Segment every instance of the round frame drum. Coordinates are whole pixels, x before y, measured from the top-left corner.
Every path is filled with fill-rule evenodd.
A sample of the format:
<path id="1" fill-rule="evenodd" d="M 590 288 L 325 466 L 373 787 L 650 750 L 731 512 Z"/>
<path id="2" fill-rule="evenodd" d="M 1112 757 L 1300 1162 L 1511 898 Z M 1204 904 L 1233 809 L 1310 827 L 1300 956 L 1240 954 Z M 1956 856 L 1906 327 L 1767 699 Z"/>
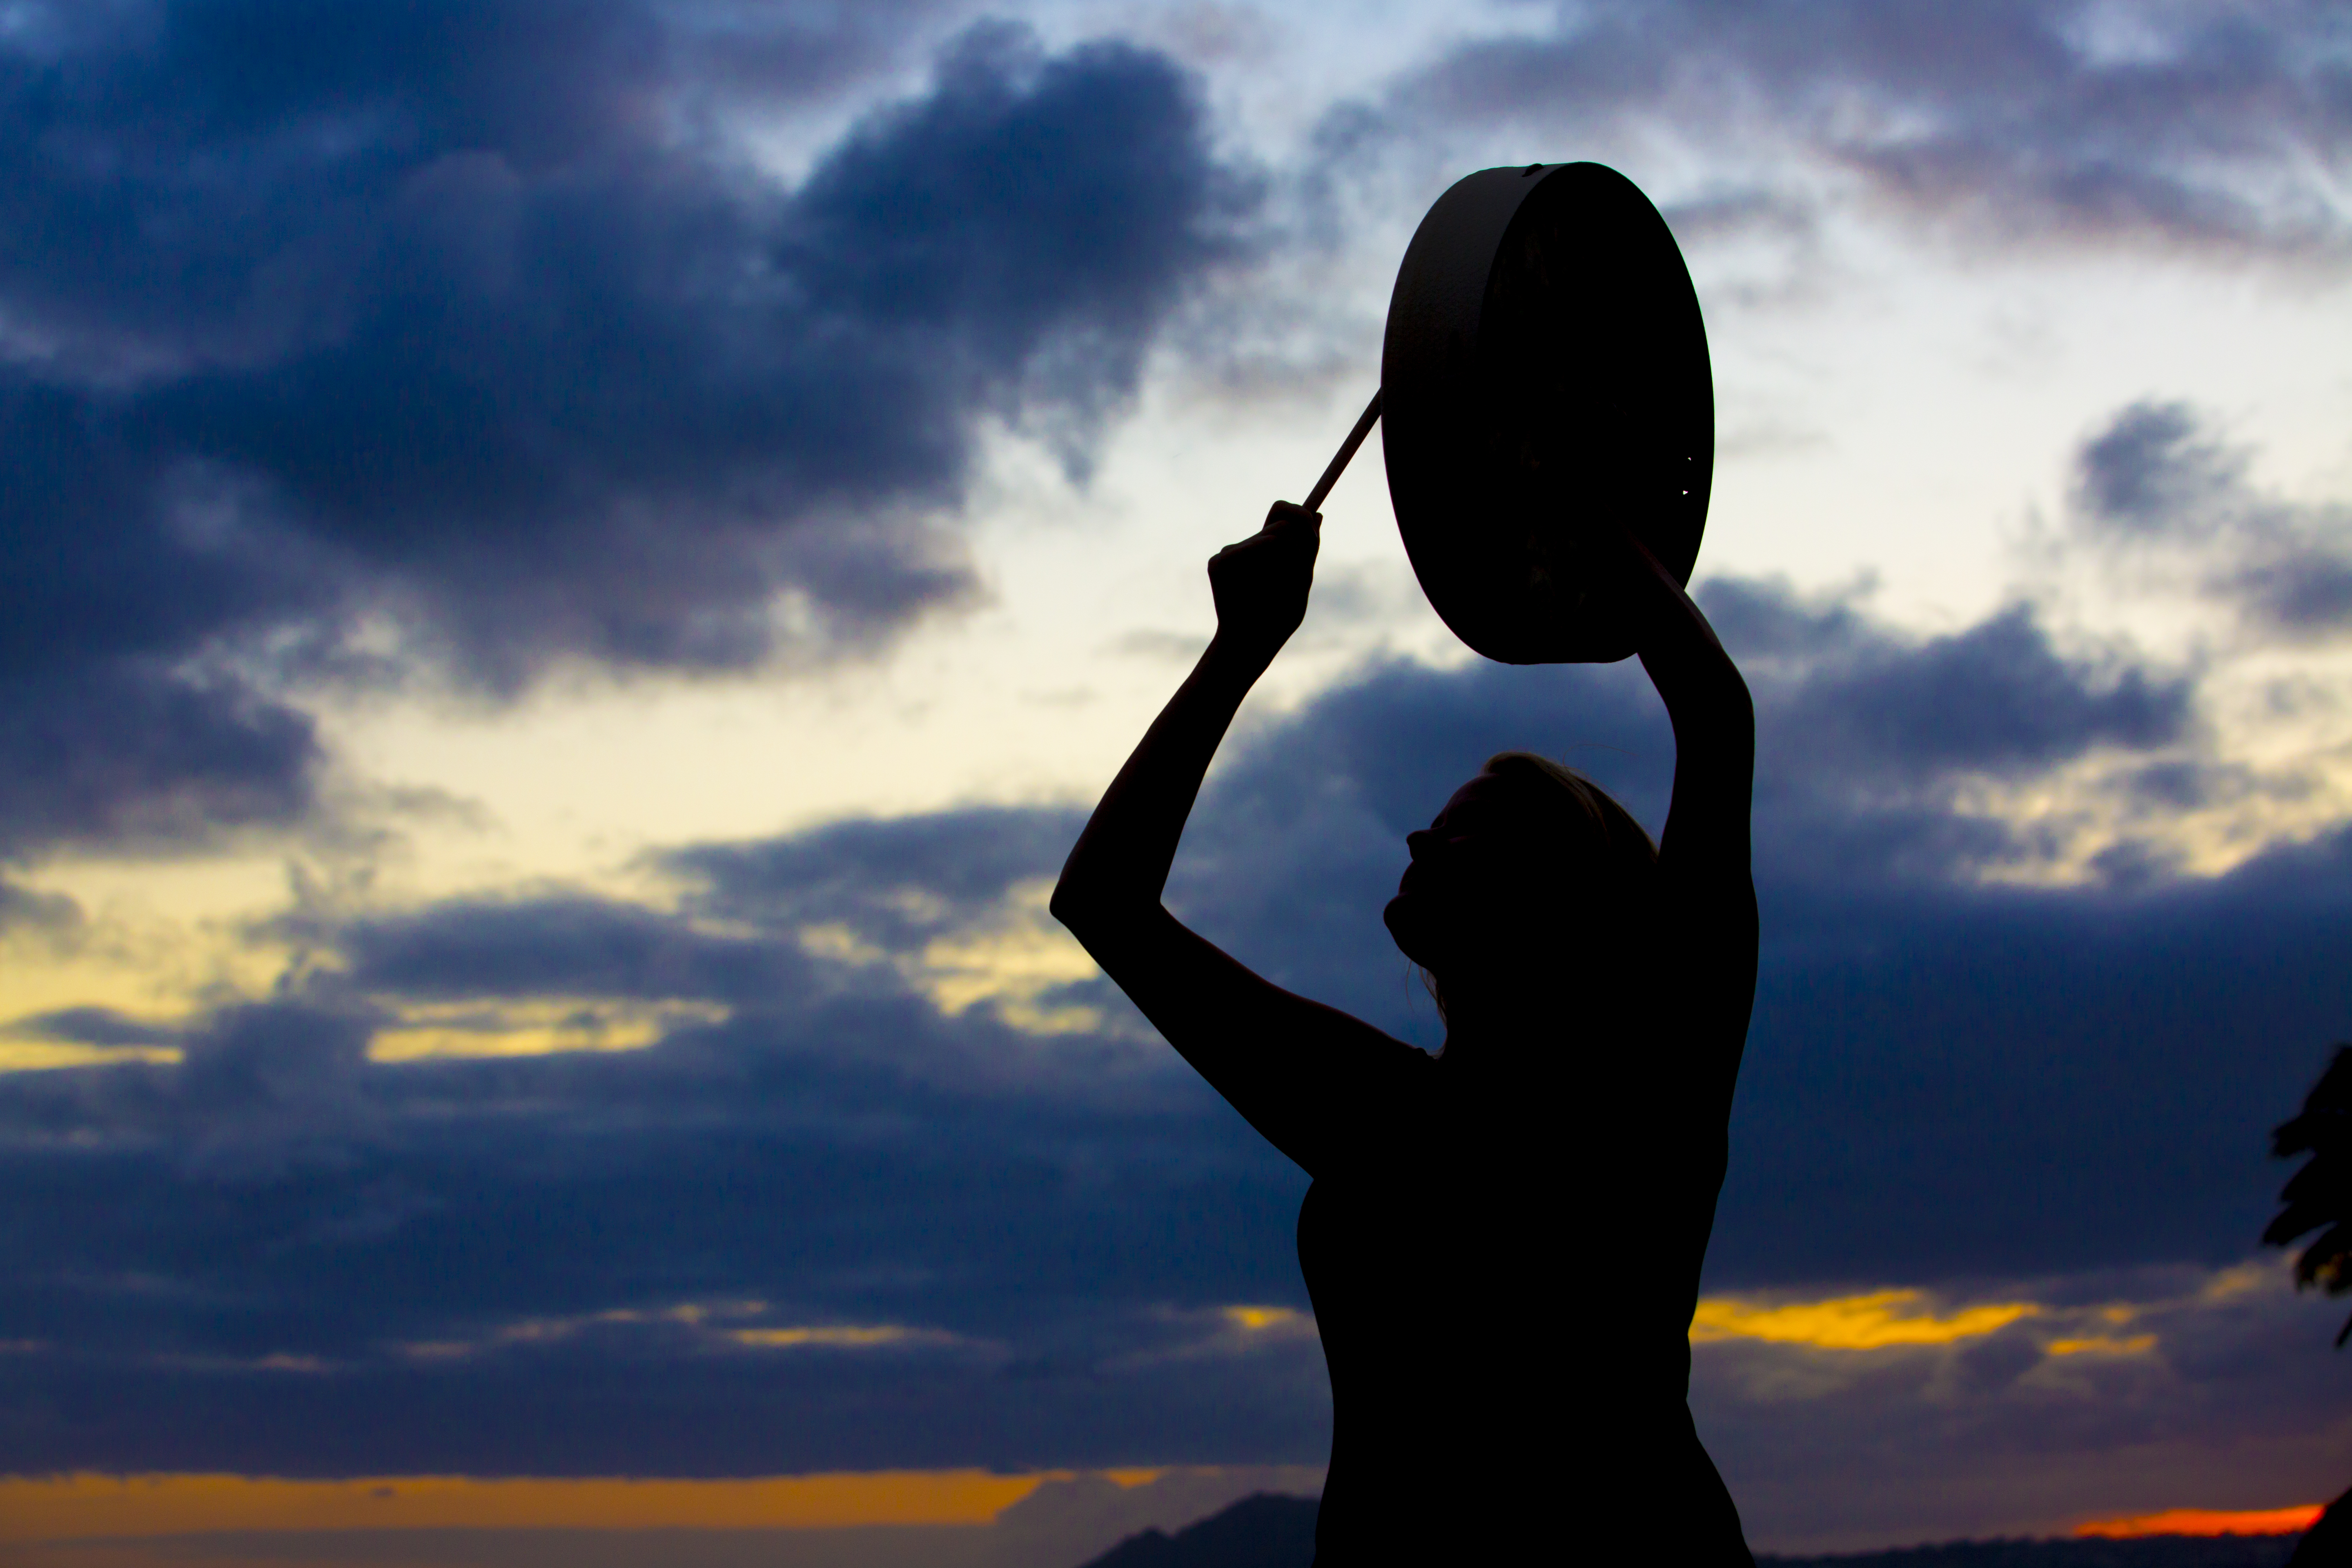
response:
<path id="1" fill-rule="evenodd" d="M 1475 651 L 1506 663 L 1614 661 L 1633 651 L 1633 637 L 1610 592 L 1612 525 L 1632 531 L 1681 583 L 1687 583 L 1699 548 L 1711 486 L 1715 428 L 1711 372 L 1701 310 L 1678 248 L 1662 216 L 1635 185 L 1609 167 L 1585 163 L 1480 171 L 1451 186 L 1424 217 L 1406 252 L 1392 295 L 1383 350 L 1381 419 L 1389 486 L 1402 540 L 1425 593 L 1446 624 Z"/>

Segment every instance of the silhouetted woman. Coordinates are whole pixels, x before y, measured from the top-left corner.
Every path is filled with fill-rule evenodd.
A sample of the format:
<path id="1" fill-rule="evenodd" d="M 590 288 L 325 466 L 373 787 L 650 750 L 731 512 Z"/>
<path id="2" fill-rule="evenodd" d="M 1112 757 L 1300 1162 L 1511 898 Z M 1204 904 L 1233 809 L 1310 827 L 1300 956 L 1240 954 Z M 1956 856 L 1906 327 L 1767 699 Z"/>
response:
<path id="1" fill-rule="evenodd" d="M 1254 1126 L 1311 1174 L 1297 1243 L 1334 1391 L 1334 1450 L 1318 1526 L 1318 1568 L 1407 1562 L 1750 1563 L 1735 1510 L 1687 1414 L 1688 1324 L 1727 1158 L 1727 1119 L 1756 981 L 1757 915 L 1748 857 L 1754 717 L 1745 684 L 1695 605 L 1630 537 L 1615 542 L 1618 597 L 1674 726 L 1677 754 L 1670 816 L 1658 847 L 1613 800 L 1565 768 L 1520 752 L 1496 756 L 1407 841 L 1412 859 L 1385 920 L 1400 948 L 1430 976 L 1448 1032 L 1437 1057 L 1265 981 L 1174 920 L 1160 900 L 1182 828 L 1213 755 L 1244 697 L 1303 618 L 1312 578 L 1320 516 L 1277 503 L 1262 531 L 1209 563 L 1219 626 L 1210 647 L 1111 785 L 1066 865 L 1052 909 L 1166 1037 Z"/>

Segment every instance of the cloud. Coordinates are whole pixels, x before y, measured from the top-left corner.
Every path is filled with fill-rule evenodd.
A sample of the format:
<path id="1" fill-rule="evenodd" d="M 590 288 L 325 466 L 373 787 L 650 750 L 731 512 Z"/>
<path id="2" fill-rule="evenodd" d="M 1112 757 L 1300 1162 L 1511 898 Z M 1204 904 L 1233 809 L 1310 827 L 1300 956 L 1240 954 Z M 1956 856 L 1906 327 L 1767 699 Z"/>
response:
<path id="1" fill-rule="evenodd" d="M 2126 663 L 2110 672 L 2060 656 L 2031 607 L 2016 605 L 1964 631 L 1912 645 L 1832 611 L 1813 616 L 1814 655 L 1794 686 L 1770 694 L 1778 733 L 1808 750 L 1808 767 L 1913 778 L 1957 771 L 1999 773 L 2041 771 L 2104 745 L 2140 750 L 2161 746 L 2180 737 L 2190 715 L 2190 684 Z M 1736 654 L 1740 633 L 1766 616 L 1790 616 L 1788 601 L 1759 613 L 1756 590 L 1732 584 L 1708 595 L 1710 609 L 1726 606 Z"/>
<path id="2" fill-rule="evenodd" d="M 341 977 L 353 990 L 425 999 L 551 996 L 746 1001 L 776 996 L 808 985 L 810 972 L 794 947 L 770 940 L 697 931 L 685 921 L 633 904 L 577 895 L 447 902 L 414 914 L 361 919 L 342 923 L 331 935 L 345 966 Z"/>
<path id="3" fill-rule="evenodd" d="M 2067 867 L 2082 853 L 2074 825 L 2004 813 L 2007 798 L 2082 765 L 2094 769 L 2097 791 L 2149 791 L 2147 770 L 2190 744 L 2196 732 L 2194 690 L 2188 679 L 2114 650 L 2077 656 L 2060 649 L 2032 610 L 2013 605 L 1959 633 L 1923 639 L 1886 626 L 1852 598 L 1807 599 L 1778 581 L 1717 578 L 1702 585 L 1699 597 L 1748 675 L 1759 711 L 1755 857 L 1759 879 L 1811 910 L 1829 900 L 1861 905 L 1916 883 L 1948 900 L 1980 879 Z M 1171 889 L 1176 908 L 1265 960 L 1276 979 L 1317 995 L 1344 992 L 1391 1026 L 1428 1031 L 1434 1017 L 1404 1010 L 1417 990 L 1378 921 L 1404 863 L 1402 844 L 1490 753 L 1524 746 L 1550 753 L 1595 774 L 1655 831 L 1664 822 L 1674 748 L 1664 713 L 1636 665 L 1522 672 L 1482 662 L 1453 671 L 1395 659 L 1373 663 L 1326 692 L 1294 720 L 1244 741 L 1204 800 Z"/>
<path id="4" fill-rule="evenodd" d="M 2025 610 L 2011 608 L 1950 637 L 1921 639 L 1893 632 L 1852 601 L 1808 602 L 1770 583 L 1716 581 L 1701 594 L 1756 689 L 1761 745 L 1754 831 L 1765 940 L 1759 1000 L 1733 1126 L 1733 1161 L 1710 1260 L 1719 1289 L 1749 1290 L 1852 1277 L 1916 1281 L 2170 1258 L 2224 1262 L 2253 1244 L 2277 1178 L 2260 1157 L 2265 1130 L 2293 1106 L 2352 1005 L 2352 982 L 2331 956 L 2352 933 L 2342 829 L 2275 846 L 2216 879 L 2181 876 L 2151 847 L 2142 873 L 2018 885 L 2019 870 L 2071 864 L 2065 825 L 2003 802 L 2056 790 L 2084 769 L 2090 805 L 2141 812 L 2112 843 L 2161 845 L 2167 819 L 2148 772 L 2202 755 L 2191 687 L 2122 655 L 2065 656 Z M 1448 672 L 1397 662 L 1373 667 L 1245 742 L 1203 798 L 1171 892 L 1178 910 L 1270 976 L 1433 1047 L 1438 1024 L 1377 918 L 1404 864 L 1402 842 L 1491 751 L 1528 745 L 1584 767 L 1655 829 L 1662 822 L 1673 744 L 1637 668 L 1517 670 L 1481 663 Z"/>
<path id="5" fill-rule="evenodd" d="M 54 934 L 68 932 L 80 924 L 82 914 L 79 904 L 67 896 L 26 889 L 0 879 L 0 935 L 17 929 Z"/>
<path id="6" fill-rule="evenodd" d="M 1049 55 L 1020 29 L 991 24 L 949 46 L 921 95 L 868 112 L 790 186 L 756 166 L 735 121 L 873 48 L 885 29 L 733 19 L 757 37 L 721 46 L 692 8 L 479 0 L 359 4 L 329 20 L 281 0 L 117 6 L 104 27 L 46 6 L 21 7 L 0 47 L 0 546 L 15 563 L 0 623 L 2 856 L 83 844 L 150 846 L 297 821 L 315 807 L 320 745 L 283 692 L 320 679 L 438 679 L 510 695 L 560 663 L 698 672 L 857 654 L 977 591 L 951 520 L 990 421 L 1031 426 L 1082 469 L 1094 432 L 1129 398 L 1157 329 L 1209 269 L 1236 256 L 1251 187 L 1212 153 L 1196 84 L 1163 56 L 1110 42 Z"/>
<path id="7" fill-rule="evenodd" d="M 2333 16 L 2322 5 L 2124 7 L 2017 0 L 1956 9 L 1814 0 L 1736 6 L 1693 0 L 1689 4 L 1564 5 L 1549 32 L 1470 44 L 1393 89 L 1392 111 L 1409 124 L 1570 126 L 1587 134 L 1657 132 L 1757 162 L 1761 197 L 1780 205 L 1846 184 L 1881 209 L 1972 238 L 2157 247 L 2340 262 L 2352 236 L 2329 180 L 2352 153 L 2347 56 Z"/>
<path id="8" fill-rule="evenodd" d="M 310 718 L 232 683 L 194 681 L 145 665 L 102 663 L 0 684 L 0 857 L 15 858 L 65 847 L 162 853 L 215 846 L 243 829 L 290 827 L 307 817 L 317 804 L 324 752 Z"/>
<path id="9" fill-rule="evenodd" d="M 14 1469 L 238 1468 L 283 1473 L 755 1471 L 814 1468 L 1315 1462 L 1328 1415 L 1291 1237 L 1304 1180 L 1155 1042 L 1099 977 L 1034 963 L 1043 893 L 1083 815 L 1066 807 L 974 807 L 662 851 L 635 867 L 664 901 L 544 889 L 388 911 L 300 906 L 267 934 L 301 952 L 277 995 L 161 1025 L 83 1010 L 34 1022 L 88 1041 L 168 1037 L 183 1060 L 0 1075 L 0 1179 L 20 1193 L 0 1311 L 13 1335 L 74 1349 L 11 1372 L 28 1394 L 0 1418 L 0 1464 Z M 1988 879 L 2048 851 L 2039 826 L 1979 801 L 1979 787 L 2041 789 L 2084 766 L 2131 778 L 2200 756 L 2191 690 L 2121 652 L 2072 655 L 2021 608 L 1940 638 L 1899 634 L 1853 596 L 1809 599 L 1772 583 L 1719 581 L 1706 596 L 1753 676 L 1765 745 L 1756 826 L 1767 946 L 1709 1276 L 1738 1405 L 1804 1396 L 1884 1432 L 1926 1394 L 1958 1401 L 1967 1439 L 2011 1456 L 2028 1440 L 1979 1408 L 2017 1384 L 2127 1387 L 2130 1411 L 2232 1364 L 2092 1280 L 2087 1269 L 2224 1269 L 2254 1245 L 2279 1177 L 2262 1152 L 2352 1007 L 2344 834 L 2261 853 L 2226 876 L 2021 888 Z M 1446 669 L 1381 661 L 1243 736 L 1205 792 L 1171 893 L 1182 913 L 1272 976 L 1433 1046 L 1435 1020 L 1377 921 L 1413 828 L 1493 750 L 1531 745 L 1583 765 L 1655 826 L 1664 809 L 1672 740 L 1637 668 Z M 473 1058 L 385 1050 L 436 1030 L 473 1037 Z M 1759 1416 L 1722 1427 L 1734 1454 L 1768 1443 Z M 1874 1350 L 1792 1342 L 1824 1322 Z M 1966 1314 L 1987 1302 L 2036 1308 L 1989 1328 Z"/>
<path id="10" fill-rule="evenodd" d="M 773 840 L 689 847 L 663 854 L 657 864 L 698 884 L 685 904 L 698 917 L 752 921 L 767 929 L 791 931 L 815 922 L 845 923 L 861 938 L 897 951 L 969 926 L 992 912 L 1017 886 L 1056 876 L 1086 816 L 1075 809 L 977 807 L 897 819 L 852 818 Z"/>
<path id="11" fill-rule="evenodd" d="M 442 903 L 399 916 L 296 916 L 276 935 L 308 945 L 282 995 L 161 1029 L 92 1009 L 29 1021 L 49 1036 L 174 1040 L 184 1064 L 0 1075 L 0 1179 L 55 1191 L 56 1206 L 16 1211 L 21 1268 L 0 1292 L 0 1319 L 75 1352 L 37 1366 L 32 1411 L 60 1395 L 100 1420 L 0 1417 L 0 1464 L 114 1454 L 130 1468 L 232 1468 L 282 1472 L 739 1473 L 963 1463 L 1049 1468 L 1087 1453 L 1165 1462 L 1314 1461 L 1326 1418 L 1313 1338 L 1278 1331 L 1306 1305 L 1286 1247 L 1303 1180 L 1161 1053 L 1126 1037 L 1040 1038 L 999 1006 L 940 998 L 920 966 L 938 942 L 1000 928 L 1015 891 L 1052 873 L 1076 828 L 1069 812 L 977 810 L 891 823 L 849 822 L 766 843 L 695 846 L 663 861 L 685 890 L 677 912 L 572 894 Z M 707 1003 L 639 1050 L 499 1059 L 384 1061 L 368 1052 L 418 1011 L 583 997 Z M 322 1451 L 305 1434 L 321 1400 L 367 1415 Z M 260 1402 L 237 1434 L 194 1414 L 229 1388 Z M 881 958 L 798 941 L 816 919 L 850 926 Z M 671 1415 L 612 1422 L 589 1412 L 635 1406 L 651 1377 L 667 1388 Z"/>
<path id="12" fill-rule="evenodd" d="M 0 1037 L 54 1039 L 103 1047 L 173 1046 L 178 1042 L 181 1034 L 174 1028 L 140 1021 L 108 1007 L 77 1007 L 28 1016 L 0 1028 Z"/>
<path id="13" fill-rule="evenodd" d="M 2180 1505 L 2248 1509 L 2328 1496 L 2341 1479 L 2327 1466 L 2343 1422 L 2314 1346 L 2326 1333 L 2326 1306 L 2294 1295 L 2282 1262 L 2214 1270 L 2175 1268 L 2004 1280 L 1992 1288 L 2040 1309 L 1990 1332 L 1941 1342 L 1849 1350 L 1723 1337 L 1694 1346 L 1693 1406 L 1701 1430 L 1739 1502 L 1751 1538 L 1784 1552 L 1822 1552 L 1980 1534 L 1998 1510 L 2005 1534 L 2062 1534 L 2090 1520 Z M 1827 1494 L 1804 1481 L 1806 1474 L 1836 1473 L 1848 1483 Z M 2114 1340 L 2114 1348 L 2063 1348 L 2070 1338 Z"/>
<path id="14" fill-rule="evenodd" d="M 2339 637 L 2352 627 L 2352 509 L 2340 503 L 2296 501 L 2263 491 L 2249 478 L 2252 452 L 2225 439 L 2208 416 L 2184 403 L 2140 401 L 2120 410 L 2077 449 L 2070 519 L 2074 533 L 2124 569 L 2161 581 L 2182 582 L 2235 612 L 2241 635 L 2251 640 L 2310 642 Z"/>
<path id="15" fill-rule="evenodd" d="M 1995 1332 L 2039 1310 L 2033 1303 L 1979 1303 L 1943 1315 L 1919 1311 L 1920 1291 L 1900 1289 L 1820 1301 L 1771 1304 L 1748 1302 L 1730 1298 L 1703 1298 L 1693 1319 L 1690 1336 L 1695 1344 L 1735 1338 L 1853 1351 L 1907 1345 L 1943 1344 Z"/>

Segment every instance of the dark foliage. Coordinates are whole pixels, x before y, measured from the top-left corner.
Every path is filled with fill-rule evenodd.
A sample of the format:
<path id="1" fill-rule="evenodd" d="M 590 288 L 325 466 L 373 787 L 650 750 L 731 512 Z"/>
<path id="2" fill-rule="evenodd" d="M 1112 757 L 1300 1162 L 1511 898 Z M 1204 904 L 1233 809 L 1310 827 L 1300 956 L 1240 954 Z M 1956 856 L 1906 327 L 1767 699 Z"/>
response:
<path id="1" fill-rule="evenodd" d="M 2330 1296 L 2352 1292 L 2352 1045 L 2338 1044 L 2329 1065 L 2306 1099 L 2301 1113 L 2273 1131 L 2273 1155 L 2284 1159 L 2308 1152 L 2313 1159 L 2293 1176 L 2280 1194 L 2284 1207 L 2263 1232 L 2263 1242 L 2283 1247 L 2315 1230 L 2323 1232 L 2298 1256 L 2294 1268 L 2299 1288 L 2318 1283 Z M 2348 1319 L 2335 1341 L 2339 1349 L 2352 1334 L 2352 1319 Z"/>

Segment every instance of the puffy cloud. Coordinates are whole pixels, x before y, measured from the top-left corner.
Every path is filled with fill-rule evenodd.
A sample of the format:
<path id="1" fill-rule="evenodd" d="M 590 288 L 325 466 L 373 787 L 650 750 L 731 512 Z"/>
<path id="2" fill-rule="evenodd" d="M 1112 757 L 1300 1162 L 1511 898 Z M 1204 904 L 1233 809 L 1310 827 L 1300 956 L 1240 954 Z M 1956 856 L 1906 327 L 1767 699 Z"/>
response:
<path id="1" fill-rule="evenodd" d="M 1979 237 L 2179 247 L 2339 261 L 2352 238 L 2332 184 L 2352 154 L 2352 68 L 2338 16 L 2322 4 L 2141 7 L 2016 0 L 1958 8 L 1831 0 L 1688 4 L 1563 5 L 1549 32 L 1471 44 L 1396 89 L 1396 110 L 1411 121 L 1661 131 L 1736 156 L 1765 148 L 1779 165 L 1739 211 L 1777 228 L 1811 176 L 1852 182 L 1881 207 Z M 1720 226 L 1739 215 L 1718 200 L 1699 216 Z"/>
<path id="2" fill-rule="evenodd" d="M 2298 501 L 2263 491 L 2248 477 L 2252 452 L 2227 440 L 2205 416 L 2186 404 L 2143 401 L 2120 410 L 2078 448 L 2071 521 L 2077 535 L 2135 573 L 2184 582 L 2236 611 L 2242 634 L 2254 641 L 2327 639 L 2352 628 L 2352 509 L 2339 503 Z"/>
<path id="3" fill-rule="evenodd" d="M 298 819 L 313 807 L 320 752 L 308 721 L 261 693 L 294 678 L 403 679 L 418 671 L 510 693 L 560 660 L 698 672 L 869 649 L 975 584 L 948 529 L 988 419 L 1034 424 L 1080 466 L 1093 429 L 1131 393 L 1154 331 L 1205 270 L 1231 255 L 1248 186 L 1213 156 L 1194 83 L 1160 55 L 1107 42 L 1050 57 L 1018 29 L 979 27 L 942 53 L 927 92 L 863 119 L 793 187 L 756 168 L 729 118 L 749 110 L 751 47 L 714 47 L 715 18 L 688 8 L 498 0 L 357 5 L 332 17 L 278 0 L 114 6 L 102 27 L 61 8 L 19 7 L 0 47 L 0 548 L 14 563 L 0 625 L 2 855 L 67 844 L 176 841 Z M 769 50 L 764 104 L 788 89 L 794 51 L 835 66 L 868 43 L 735 16 Z"/>
<path id="4" fill-rule="evenodd" d="M 324 752 L 310 718 L 233 682 L 191 680 L 148 664 L 109 661 L 0 684 L 0 755 L 8 761 L 0 777 L 0 857 L 14 858 L 68 846 L 158 853 L 213 846 L 246 828 L 285 828 L 302 821 L 317 805 Z"/>
<path id="5" fill-rule="evenodd" d="M 1776 741 L 1804 749 L 1807 771 L 1836 769 L 1847 777 L 1911 778 L 1958 772 L 2008 773 L 2043 770 L 2102 746 L 2150 749 L 2179 739 L 2190 714 L 2190 685 L 2129 664 L 2107 672 L 2060 655 L 2030 607 L 2018 605 L 1963 631 L 1910 646 L 1834 609 L 1807 616 L 1811 657 L 1795 682 L 1768 693 Z M 1736 655 L 1754 622 L 1774 616 L 1787 621 L 1795 608 L 1785 600 L 1762 611 L 1755 588 L 1729 584 L 1707 596 L 1710 611 L 1725 610 Z"/>

